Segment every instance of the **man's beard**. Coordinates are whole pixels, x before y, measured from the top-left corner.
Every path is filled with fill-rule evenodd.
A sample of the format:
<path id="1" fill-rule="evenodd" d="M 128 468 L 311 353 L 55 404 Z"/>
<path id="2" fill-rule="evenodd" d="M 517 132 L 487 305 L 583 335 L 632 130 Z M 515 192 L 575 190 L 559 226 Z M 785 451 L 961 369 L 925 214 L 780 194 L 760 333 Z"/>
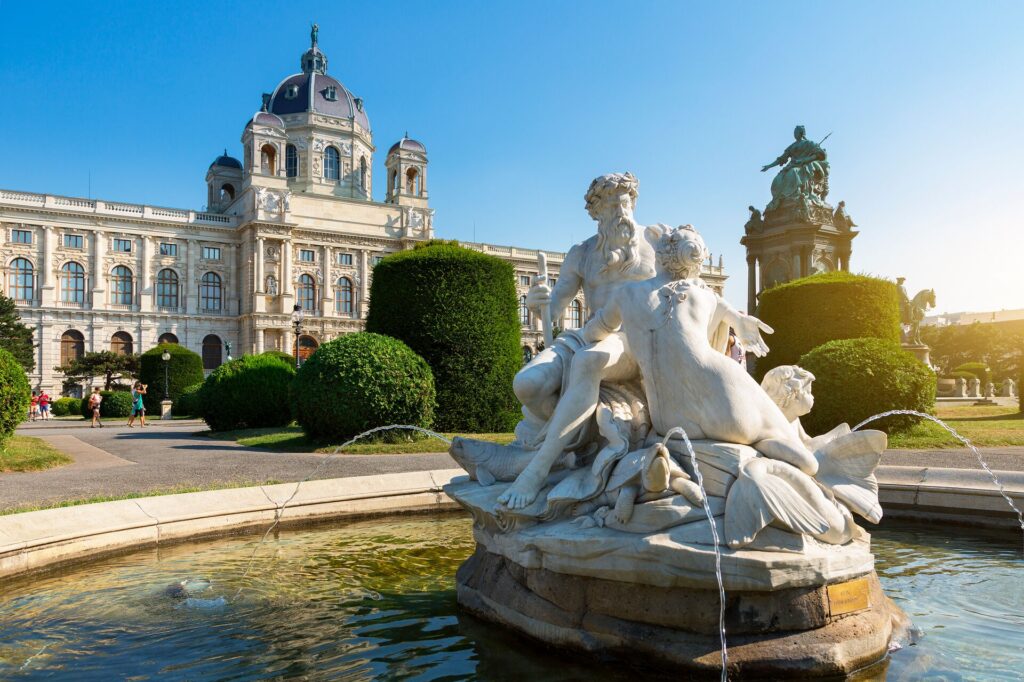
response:
<path id="1" fill-rule="evenodd" d="M 601 272 L 615 271 L 626 272 L 639 261 L 639 243 L 636 237 L 636 224 L 628 218 L 623 218 L 606 228 L 599 222 L 598 229 L 598 239 L 597 246 L 605 262 Z"/>

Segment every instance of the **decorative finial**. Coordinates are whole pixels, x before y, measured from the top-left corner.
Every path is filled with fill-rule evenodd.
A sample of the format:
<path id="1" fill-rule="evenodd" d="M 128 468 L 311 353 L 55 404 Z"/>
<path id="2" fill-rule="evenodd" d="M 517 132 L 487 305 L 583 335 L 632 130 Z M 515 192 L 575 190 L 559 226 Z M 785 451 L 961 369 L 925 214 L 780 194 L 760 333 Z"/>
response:
<path id="1" fill-rule="evenodd" d="M 319 28 L 317 23 L 313 23 L 311 29 L 311 35 L 310 33 L 311 41 L 311 47 L 315 48 L 318 44 L 318 34 Z"/>
<path id="2" fill-rule="evenodd" d="M 404 138 L 407 139 L 409 139 L 408 133 L 407 129 L 404 134 Z"/>

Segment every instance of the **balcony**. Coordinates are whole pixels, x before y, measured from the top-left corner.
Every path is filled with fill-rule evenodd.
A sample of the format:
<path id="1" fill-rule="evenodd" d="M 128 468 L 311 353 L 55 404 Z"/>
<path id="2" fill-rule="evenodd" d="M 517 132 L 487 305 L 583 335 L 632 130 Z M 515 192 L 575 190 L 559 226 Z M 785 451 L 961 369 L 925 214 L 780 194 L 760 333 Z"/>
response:
<path id="1" fill-rule="evenodd" d="M 0 190 L 0 205 L 30 206 L 44 210 L 49 209 L 60 211 L 124 217 L 188 224 L 203 224 L 233 227 L 237 225 L 237 217 L 196 211 L 117 202 L 113 202 L 7 190 Z"/>

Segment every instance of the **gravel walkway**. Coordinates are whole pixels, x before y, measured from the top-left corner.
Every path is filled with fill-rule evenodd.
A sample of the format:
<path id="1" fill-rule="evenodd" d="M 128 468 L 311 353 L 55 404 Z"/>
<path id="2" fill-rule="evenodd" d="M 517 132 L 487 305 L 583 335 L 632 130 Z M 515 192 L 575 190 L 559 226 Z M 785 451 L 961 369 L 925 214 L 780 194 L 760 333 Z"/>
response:
<path id="1" fill-rule="evenodd" d="M 197 435 L 206 428 L 202 422 L 181 420 L 170 422 L 155 421 L 145 428 L 108 425 L 102 429 L 93 429 L 76 421 L 29 422 L 18 429 L 18 434 L 48 439 L 76 460 L 73 464 L 38 472 L 0 474 L 0 509 L 109 495 L 120 495 L 181 486 L 205 486 L 236 483 L 290 482 L 305 479 L 323 462 L 315 478 L 336 478 L 424 470 L 453 468 L 457 466 L 447 453 L 396 455 L 338 455 L 325 462 L 326 455 L 303 453 L 275 453 Z M 96 448 L 110 455 L 98 467 Z"/>

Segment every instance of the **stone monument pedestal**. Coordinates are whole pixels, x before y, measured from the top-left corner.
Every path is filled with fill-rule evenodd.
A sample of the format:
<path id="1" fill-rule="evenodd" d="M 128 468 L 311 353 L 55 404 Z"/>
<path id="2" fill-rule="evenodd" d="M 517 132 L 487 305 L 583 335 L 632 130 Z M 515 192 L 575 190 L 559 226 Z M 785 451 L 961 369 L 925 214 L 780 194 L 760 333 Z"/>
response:
<path id="1" fill-rule="evenodd" d="M 714 674 L 720 670 L 719 599 L 713 546 L 706 518 L 645 535 L 598 527 L 583 528 L 569 520 L 530 525 L 517 521 L 509 526 L 493 514 L 493 501 L 508 484 L 482 487 L 474 481 L 456 479 L 445 491 L 474 515 L 477 550 L 457 572 L 457 599 L 461 607 L 482 619 L 507 627 L 547 644 L 638 666 L 670 669 L 680 679 Z M 737 550 L 721 548 L 730 678 L 765 678 L 845 675 L 884 660 L 895 629 L 905 628 L 908 622 L 902 611 L 883 594 L 875 572 L 867 533 L 840 547 L 767 527 L 752 546 Z M 720 525 L 723 517 L 712 496 L 709 500 Z"/>
<path id="2" fill-rule="evenodd" d="M 902 346 L 903 350 L 911 353 L 919 360 L 927 366 L 932 367 L 930 360 L 930 347 L 923 344 L 903 343 Z"/>
<path id="3" fill-rule="evenodd" d="M 161 401 L 161 420 L 172 420 L 172 400 L 166 399 Z"/>

